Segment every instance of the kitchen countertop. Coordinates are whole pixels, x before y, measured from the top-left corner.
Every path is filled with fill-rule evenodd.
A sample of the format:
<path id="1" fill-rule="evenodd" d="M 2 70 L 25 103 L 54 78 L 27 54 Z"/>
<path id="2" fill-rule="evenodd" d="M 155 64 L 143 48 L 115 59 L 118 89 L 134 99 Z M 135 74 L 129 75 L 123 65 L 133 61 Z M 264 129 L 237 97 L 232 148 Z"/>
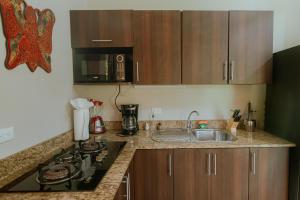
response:
<path id="1" fill-rule="evenodd" d="M 51 200 L 62 200 L 66 199 L 71 200 L 83 200 L 87 199 L 94 200 L 113 200 L 116 193 L 121 183 L 123 177 L 137 149 L 157 149 L 190 148 L 236 148 L 259 147 L 294 147 L 295 144 L 262 131 L 258 131 L 253 133 L 248 133 L 242 130 L 238 130 L 237 135 L 237 141 L 224 143 L 220 142 L 194 142 L 190 143 L 176 142 L 167 142 L 163 143 L 153 141 L 151 138 L 151 132 L 141 131 L 136 136 L 130 137 L 122 137 L 118 136 L 116 131 L 109 131 L 101 136 L 100 138 L 118 141 L 127 141 L 127 143 L 122 151 L 112 166 L 94 191 L 82 192 L 58 192 L 50 193 L 52 192 L 34 193 L 0 193 L 0 199 L 7 200 L 23 199 L 36 200 L 44 199 Z M 14 180 L 15 176 L 11 175 L 11 180 L 7 178 L 1 182 L 0 178 L 0 186 L 8 183 Z M 5 174 L 5 169 L 0 167 L 0 177 Z M 69 145 L 73 145 L 71 141 Z M 38 161 L 35 165 L 39 165 Z M 9 168 L 9 165 L 5 167 Z M 20 167 L 18 170 L 22 170 Z"/>

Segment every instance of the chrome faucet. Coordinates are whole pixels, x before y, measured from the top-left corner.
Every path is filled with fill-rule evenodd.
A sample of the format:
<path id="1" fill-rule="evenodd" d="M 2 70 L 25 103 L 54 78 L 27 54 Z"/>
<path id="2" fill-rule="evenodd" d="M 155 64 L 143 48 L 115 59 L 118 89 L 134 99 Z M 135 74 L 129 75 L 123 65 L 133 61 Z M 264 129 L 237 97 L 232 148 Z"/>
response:
<path id="1" fill-rule="evenodd" d="M 187 124 L 187 131 L 190 131 L 192 128 L 192 122 L 190 118 L 191 118 L 191 117 L 194 113 L 198 116 L 199 116 L 199 112 L 195 110 L 193 111 L 188 115 Z"/>

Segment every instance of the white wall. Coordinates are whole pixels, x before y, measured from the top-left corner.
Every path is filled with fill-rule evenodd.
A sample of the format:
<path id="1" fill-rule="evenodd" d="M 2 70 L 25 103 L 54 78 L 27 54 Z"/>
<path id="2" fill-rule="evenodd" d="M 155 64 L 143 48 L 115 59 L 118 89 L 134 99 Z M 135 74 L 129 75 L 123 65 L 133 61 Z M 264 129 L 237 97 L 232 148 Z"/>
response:
<path id="1" fill-rule="evenodd" d="M 5 51 L 5 37 L 0 32 L 0 128 L 14 126 L 16 139 L 0 145 L 0 159 L 69 130 L 72 126 L 68 102 L 74 95 L 78 96 L 95 97 L 105 101 L 105 120 L 118 120 L 119 115 L 111 104 L 116 91 L 116 86 L 72 86 L 72 62 L 70 42 L 69 9 L 194 9 L 217 10 L 245 9 L 252 10 L 256 9 L 269 10 L 274 10 L 275 14 L 274 35 L 274 51 L 280 50 L 300 44 L 300 28 L 299 24 L 300 12 L 296 9 L 300 8 L 300 2 L 296 0 L 229 0 L 225 1 L 213 0 L 151 0 L 124 0 L 120 1 L 114 0 L 107 1 L 89 0 L 27 0 L 28 4 L 38 8 L 49 8 L 53 10 L 56 16 L 56 22 L 54 27 L 52 60 L 53 70 L 51 74 L 46 74 L 43 70 L 39 69 L 33 74 L 24 66 L 20 66 L 11 72 L 4 67 Z M 262 123 L 263 116 L 265 93 L 265 86 L 207 86 L 163 87 L 139 87 L 125 86 L 120 99 L 120 103 L 141 103 L 141 119 L 147 119 L 149 114 L 149 107 L 162 107 L 163 115 L 157 117 L 164 119 L 184 119 L 189 111 L 196 108 L 202 113 L 200 117 L 208 119 L 226 118 L 230 115 L 228 110 L 234 107 L 239 107 L 243 108 L 247 101 L 251 99 L 259 112 L 258 117 Z M 2 33 L 2 24 L 0 28 Z"/>
<path id="2" fill-rule="evenodd" d="M 71 49 L 70 47 L 68 6 L 72 1 L 64 1 L 64 6 L 61 6 L 61 1 L 47 1 L 26 1 L 35 7 L 42 8 L 50 7 L 56 15 L 56 22 L 54 27 L 53 42 L 52 67 L 52 71 L 49 75 L 43 70 L 39 68 L 33 73 L 24 65 L 10 71 L 5 68 L 4 63 L 6 52 L 4 35 L 2 33 L 2 23 L 0 26 L 0 104 L 0 128 L 4 128 L 12 126 L 15 128 L 15 140 L 6 143 L 0 144 L 0 158 L 4 157 L 41 142 L 71 129 L 70 110 L 67 102 L 73 97 L 72 82 L 72 70 Z"/>
<path id="3" fill-rule="evenodd" d="M 200 116 L 194 119 L 228 119 L 232 113 L 230 110 L 235 108 L 239 108 L 245 110 L 248 102 L 251 101 L 254 107 L 257 111 L 257 117 L 260 125 L 262 125 L 264 115 L 265 85 L 253 86 L 206 85 L 200 86 L 121 86 L 121 95 L 119 96 L 118 103 L 121 104 L 131 103 L 140 104 L 139 120 L 150 120 L 152 112 L 150 108 L 162 108 L 162 114 L 156 115 L 155 120 L 186 120 L 189 113 L 193 110 L 199 110 Z M 100 99 L 104 102 L 103 109 L 104 107 L 104 120 L 110 121 L 113 120 L 120 120 L 121 116 L 114 105 L 114 100 L 117 93 L 117 86 L 76 86 L 75 89 L 76 93 L 84 97 Z"/>

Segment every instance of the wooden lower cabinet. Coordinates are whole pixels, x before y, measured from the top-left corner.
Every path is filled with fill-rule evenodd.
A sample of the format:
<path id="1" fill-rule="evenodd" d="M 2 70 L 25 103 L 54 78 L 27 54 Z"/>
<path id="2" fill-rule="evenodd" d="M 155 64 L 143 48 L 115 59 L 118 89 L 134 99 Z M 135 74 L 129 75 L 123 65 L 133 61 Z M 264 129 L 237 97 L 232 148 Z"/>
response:
<path id="1" fill-rule="evenodd" d="M 165 149 L 161 150 L 137 150 L 135 155 L 134 164 L 134 180 L 135 184 L 134 188 L 136 200 L 173 200 L 173 150 Z"/>
<path id="2" fill-rule="evenodd" d="M 184 200 L 188 199 L 191 200 L 206 199 L 206 200 L 210 199 L 211 190 L 211 186 L 210 182 L 211 182 L 209 166 L 210 165 L 209 160 L 209 155 L 210 151 L 206 149 L 175 149 L 174 152 L 174 200 Z"/>
<path id="3" fill-rule="evenodd" d="M 289 163 L 289 148 L 250 148 L 250 161 L 251 159 L 249 178 L 249 200 L 288 200 L 288 185 Z"/>
<path id="4" fill-rule="evenodd" d="M 238 149 L 180 149 L 174 150 L 174 200 L 197 200 L 201 199 L 206 200 L 248 200 L 248 174 L 249 148 L 240 148 Z"/>
<path id="5" fill-rule="evenodd" d="M 248 200 L 248 181 L 249 159 L 249 148 L 235 148 L 233 149 L 216 149 L 212 151 L 212 172 L 211 179 L 212 177 L 211 186 L 211 200 Z"/>
<path id="6" fill-rule="evenodd" d="M 224 149 L 181 149 L 137 150 L 133 161 L 125 175 L 124 179 L 114 200 L 123 200 L 127 199 L 128 190 L 126 183 L 127 177 L 129 177 L 129 191 L 130 200 L 225 200 L 288 200 L 288 148 L 226 148 Z"/>
<path id="7" fill-rule="evenodd" d="M 132 161 L 128 168 L 124 176 L 121 184 L 114 198 L 114 200 L 134 200 L 134 176 L 133 163 Z"/>

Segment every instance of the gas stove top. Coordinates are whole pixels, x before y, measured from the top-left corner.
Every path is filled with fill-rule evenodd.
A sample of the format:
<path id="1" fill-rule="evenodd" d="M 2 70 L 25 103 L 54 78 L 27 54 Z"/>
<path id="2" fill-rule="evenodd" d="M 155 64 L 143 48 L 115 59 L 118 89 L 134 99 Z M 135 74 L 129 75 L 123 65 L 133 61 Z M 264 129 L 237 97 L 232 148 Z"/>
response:
<path id="1" fill-rule="evenodd" d="M 37 168 L 19 178 L 1 189 L 0 192 L 46 192 L 69 191 L 83 191 L 94 190 L 115 160 L 122 149 L 127 142 L 101 141 L 97 142 L 93 141 L 77 142 L 78 143 L 67 149 L 62 149 L 60 153 L 56 155 L 48 161 L 39 165 Z"/>

